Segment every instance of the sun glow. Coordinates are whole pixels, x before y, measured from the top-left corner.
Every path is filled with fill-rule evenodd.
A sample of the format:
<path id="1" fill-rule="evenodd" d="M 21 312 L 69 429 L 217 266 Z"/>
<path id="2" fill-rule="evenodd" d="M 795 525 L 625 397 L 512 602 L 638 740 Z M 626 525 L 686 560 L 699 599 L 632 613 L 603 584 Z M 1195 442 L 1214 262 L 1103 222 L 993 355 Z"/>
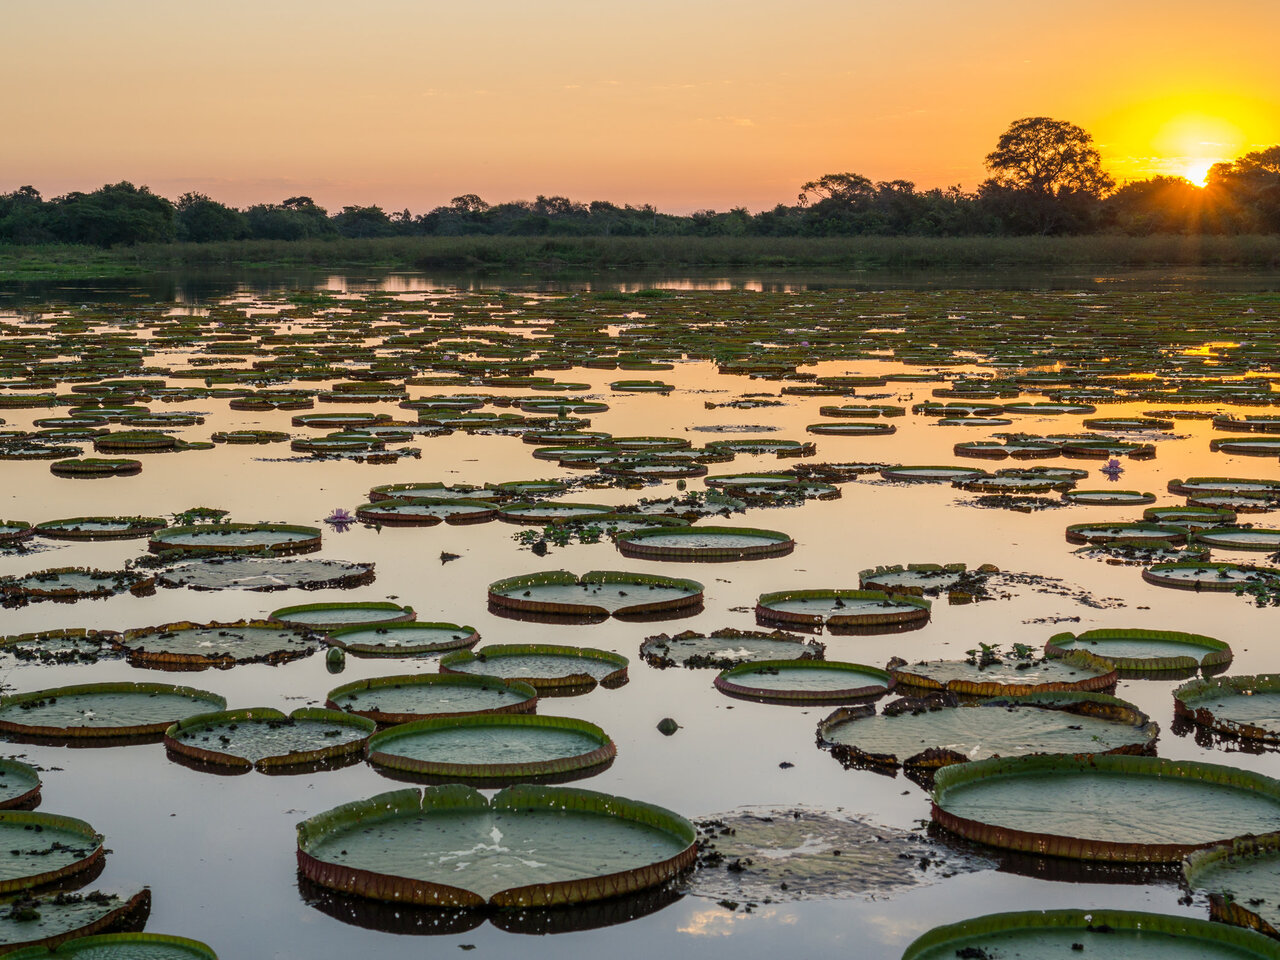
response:
<path id="1" fill-rule="evenodd" d="M 1217 159 L 1209 159 L 1197 158 L 1186 161 L 1180 175 L 1197 186 L 1204 186 L 1210 169 L 1216 163 L 1221 161 Z"/>

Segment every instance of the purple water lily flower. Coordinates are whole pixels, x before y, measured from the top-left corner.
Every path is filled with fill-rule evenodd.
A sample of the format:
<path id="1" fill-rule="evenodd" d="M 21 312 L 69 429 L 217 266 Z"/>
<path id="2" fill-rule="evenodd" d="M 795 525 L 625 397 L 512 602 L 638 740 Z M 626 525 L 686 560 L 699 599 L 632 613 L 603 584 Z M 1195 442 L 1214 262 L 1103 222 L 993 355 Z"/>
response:
<path id="1" fill-rule="evenodd" d="M 346 532 L 349 527 L 357 521 L 357 518 L 345 509 L 340 507 L 334 509 L 323 521 L 333 527 L 336 533 L 341 533 Z"/>

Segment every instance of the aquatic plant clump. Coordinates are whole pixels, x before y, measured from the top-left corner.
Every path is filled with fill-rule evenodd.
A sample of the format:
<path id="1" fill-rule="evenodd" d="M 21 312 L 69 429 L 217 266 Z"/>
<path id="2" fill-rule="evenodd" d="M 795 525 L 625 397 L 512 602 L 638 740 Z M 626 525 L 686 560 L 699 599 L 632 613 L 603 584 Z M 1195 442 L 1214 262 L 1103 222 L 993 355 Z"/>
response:
<path id="1" fill-rule="evenodd" d="M 433 717 L 453 717 L 484 713 L 532 713 L 536 708 L 539 692 L 529 684 L 491 676 L 463 674 L 408 674 L 355 681 L 330 690 L 325 704 L 328 709 L 339 709 L 369 718 L 382 725 L 400 724 Z"/>
<path id="2" fill-rule="evenodd" d="M 45 689 L 0 697 L 0 731 L 16 736 L 62 739 L 143 737 L 160 734 L 172 723 L 187 716 L 226 708 L 225 699 L 213 693 L 188 687 L 156 683 L 104 682 Z"/>
<path id="3" fill-rule="evenodd" d="M 103 837 L 84 821 L 65 816 L 36 812 L 6 810 L 0 812 L 0 842 L 9 854 L 0 859 L 0 895 L 34 889 L 72 877 L 96 867 L 104 857 Z"/>
<path id="4" fill-rule="evenodd" d="M 484 714 L 476 716 L 428 719 L 397 726 L 376 734 L 369 740 L 368 761 L 377 768 L 439 782 L 469 782 L 476 786 L 587 776 L 613 761 L 617 746 L 599 726 L 575 718 L 514 714 Z"/>
<path id="5" fill-rule="evenodd" d="M 709 526 L 696 526 L 685 529 L 664 527 L 646 528 L 621 534 L 614 540 L 619 552 L 630 558 L 694 562 L 727 562 L 785 556 L 794 550 L 795 542 L 789 535 L 777 531 L 748 528 Z"/>
<path id="6" fill-rule="evenodd" d="M 147 545 L 151 553 L 200 554 L 227 554 L 260 553 L 275 556 L 285 556 L 313 552 L 321 548 L 321 532 L 319 528 L 282 524 L 259 524 L 219 523 L 172 527 L 153 536 Z"/>
<path id="7" fill-rule="evenodd" d="M 442 656 L 440 663 L 441 674 L 459 673 L 500 678 L 530 685 L 540 692 L 585 692 L 598 684 L 607 688 L 617 687 L 627 683 L 628 659 L 618 654 L 593 648 L 551 644 L 495 644 L 475 650 L 458 651 Z"/>
<path id="8" fill-rule="evenodd" d="M 829 702 L 848 702 L 879 697 L 894 688 L 895 680 L 887 671 L 860 664 L 836 661 L 794 659 L 750 661 L 723 671 L 715 678 L 714 684 L 721 692 L 735 697 L 762 702 L 806 704 Z"/>
<path id="9" fill-rule="evenodd" d="M 1135 705 L 1103 694 L 1059 692 L 961 703 L 955 696 L 937 693 L 921 697 L 907 697 L 886 704 L 877 714 L 871 705 L 839 709 L 818 724 L 818 743 L 848 766 L 897 766 L 925 770 L 997 756 L 1044 754 L 1147 753 L 1153 751 L 1158 729 Z"/>
<path id="10" fill-rule="evenodd" d="M 1079 909 L 992 914 L 932 929 L 908 945 L 901 960 L 953 960 L 958 957 L 975 958 L 1019 957 L 1034 960 L 1072 956 L 1083 951 L 1085 956 L 1100 955 L 1125 960 L 1275 960 L 1280 957 L 1280 947 L 1259 934 L 1189 917 L 1100 909 Z"/>
<path id="11" fill-rule="evenodd" d="M 1176 715 L 1218 734 L 1266 743 L 1280 743 L 1280 674 L 1263 674 L 1195 679 L 1180 686 L 1174 691 L 1174 711 Z"/>
<path id="12" fill-rule="evenodd" d="M 1229 644 L 1204 635 L 1138 628 L 1134 629 L 1098 629 L 1085 631 L 1077 635 L 1068 632 L 1055 635 L 1046 643 L 1045 652 L 1048 657 L 1061 657 L 1074 650 L 1084 650 L 1114 664 L 1123 675 L 1137 676 L 1173 672 L 1220 669 L 1230 663 L 1233 655 Z"/>
<path id="13" fill-rule="evenodd" d="M 1175 863 L 1194 851 L 1246 834 L 1268 834 L 1280 831 L 1280 781 L 1238 768 L 1206 763 L 1135 756 L 1035 755 L 984 760 L 942 768 L 936 775 L 931 816 L 936 824 L 969 840 L 1031 854 L 1114 862 Z M 1158 808 L 1158 818 L 1143 813 Z"/>
<path id="14" fill-rule="evenodd" d="M 648 637 L 640 644 L 640 655 L 649 665 L 660 669 L 677 666 L 723 670 L 749 661 L 801 659 L 822 660 L 825 655 L 825 644 L 781 631 L 765 632 L 724 628 L 705 634 L 689 630 L 670 637 L 664 634 Z"/>
<path id="15" fill-rule="evenodd" d="M 358 656 L 413 656 L 458 650 L 473 646 L 481 638 L 474 627 L 442 622 L 385 622 L 378 624 L 351 625 L 329 630 L 325 639 L 329 647 L 343 650 Z"/>
<path id="16" fill-rule="evenodd" d="M 804 626 L 813 629 L 825 625 L 834 632 L 844 629 L 870 630 L 879 626 L 888 630 L 907 629 L 922 626 L 930 619 L 931 601 L 907 596 L 893 596 L 879 591 L 828 589 L 786 591 L 762 594 L 758 599 L 755 610 L 758 623 Z"/>
<path id="17" fill-rule="evenodd" d="M 622 619 L 646 619 L 650 617 L 698 612 L 703 602 L 703 584 L 692 580 L 617 571 L 592 571 L 579 577 L 567 571 L 549 571 L 496 581 L 488 586 L 488 600 L 495 613 L 504 614 L 508 612 L 521 616 L 601 620 L 612 616 Z"/>
<path id="18" fill-rule="evenodd" d="M 201 714 L 184 718 L 167 728 L 163 742 L 169 751 L 200 763 L 243 770 L 254 769 L 274 772 L 293 767 L 327 764 L 363 755 L 366 740 L 377 729 L 374 721 L 343 711 L 303 707 L 287 714 L 272 708 L 253 708 Z"/>
<path id="19" fill-rule="evenodd" d="M 551 907 L 591 901 L 633 893 L 668 881 L 692 864 L 696 850 L 694 826 L 668 810 L 605 794 L 565 787 L 510 786 L 490 800 L 471 788 L 454 785 L 418 790 L 403 790 L 345 804 L 298 824 L 298 864 L 302 874 L 322 886 L 375 899 L 439 907 Z M 494 835 L 504 838 L 501 845 L 490 842 Z"/>

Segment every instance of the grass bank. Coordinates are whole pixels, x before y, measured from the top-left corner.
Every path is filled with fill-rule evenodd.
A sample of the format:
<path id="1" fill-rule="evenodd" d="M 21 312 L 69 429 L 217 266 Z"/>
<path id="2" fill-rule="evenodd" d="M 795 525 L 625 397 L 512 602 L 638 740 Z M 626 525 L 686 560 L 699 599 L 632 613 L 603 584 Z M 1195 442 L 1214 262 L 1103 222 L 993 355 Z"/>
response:
<path id="1" fill-rule="evenodd" d="M 810 269 L 864 271 L 1043 269 L 1142 269 L 1204 267 L 1247 271 L 1280 269 L 1280 236 L 1152 236 L 1093 235 L 1072 237 L 851 237 L 847 238 L 687 237 L 420 237 L 286 241 L 248 241 L 199 244 L 155 244 L 107 249 L 73 246 L 0 247 L 0 280 L 59 280 L 138 276 L 160 270 L 221 267 L 241 269 L 296 267 L 444 271 L 541 271 L 633 269 Z"/>

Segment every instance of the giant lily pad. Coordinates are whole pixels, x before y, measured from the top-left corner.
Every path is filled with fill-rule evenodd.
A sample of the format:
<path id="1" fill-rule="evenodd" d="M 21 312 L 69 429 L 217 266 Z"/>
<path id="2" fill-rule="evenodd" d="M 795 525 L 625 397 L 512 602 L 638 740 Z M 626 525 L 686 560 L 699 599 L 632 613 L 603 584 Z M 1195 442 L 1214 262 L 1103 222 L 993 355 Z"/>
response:
<path id="1" fill-rule="evenodd" d="M 849 702 L 877 697 L 892 689 L 895 681 L 885 670 L 859 664 L 838 661 L 793 659 L 754 661 L 744 663 L 721 672 L 714 680 L 715 688 L 731 696 L 763 702 L 792 703 L 800 704 Z"/>
<path id="2" fill-rule="evenodd" d="M 688 528 L 646 528 L 619 535 L 614 542 L 624 556 L 645 559 L 697 562 L 725 562 L 781 556 L 791 553 L 796 543 L 787 534 L 775 531 L 746 528 L 697 526 Z"/>
<path id="3" fill-rule="evenodd" d="M 370 583 L 375 579 L 374 563 L 356 563 L 327 559 L 284 559 L 241 557 L 216 557 L 211 559 L 181 562 L 157 573 L 157 584 L 169 588 L 185 587 L 196 590 L 240 589 L 266 592 L 287 589 L 321 589 L 352 588 Z"/>
<path id="4" fill-rule="evenodd" d="M 161 518 L 138 517 L 79 517 L 40 522 L 35 527 L 35 532 L 41 536 L 51 539 L 92 541 L 140 538 L 150 536 L 166 526 L 166 522 Z"/>
<path id="5" fill-rule="evenodd" d="M 440 659 L 441 674 L 460 673 L 497 677 L 529 684 L 541 693 L 556 692 L 579 692 L 599 684 L 606 687 L 616 687 L 627 683 L 628 659 L 618 654 L 592 648 L 550 644 L 496 644 L 474 650 L 463 650 L 448 654 Z"/>
<path id="6" fill-rule="evenodd" d="M 489 585 L 488 598 L 492 611 L 501 615 L 513 614 L 520 617 L 575 618 L 603 620 L 611 615 L 620 619 L 644 619 L 696 613 L 702 606 L 704 585 L 692 580 L 616 571 L 593 571 L 579 577 L 567 571 L 551 571 L 499 580 Z"/>
<path id="7" fill-rule="evenodd" d="M 909 664 L 900 659 L 891 660 L 888 666 L 897 683 L 926 690 L 944 689 L 960 695 L 987 697 L 1065 691 L 1099 692 L 1113 689 L 1119 676 L 1114 665 L 1085 651 L 1073 651 L 1057 659 L 1036 658 L 1028 651 L 1023 655 L 1017 651 L 1002 655 L 974 651 L 969 660 L 947 660 L 925 661 Z"/>
<path id="8" fill-rule="evenodd" d="M 1245 834 L 1264 834 L 1280 831 L 1280 781 L 1252 772 L 1214 764 L 1136 756 L 1096 756 L 1036 755 L 982 760 L 943 768 L 936 773 L 932 817 L 937 824 L 968 839 L 1016 851 L 1086 860 L 1164 863 L 1179 861 L 1193 851 Z"/>
<path id="9" fill-rule="evenodd" d="M 24 737 L 74 738 L 108 738 L 143 737 L 160 734 L 171 724 L 184 717 L 225 708 L 225 699 L 218 695 L 194 688 L 155 683 L 109 682 L 59 687 L 0 697 L 0 731 Z"/>
<path id="10" fill-rule="evenodd" d="M 818 641 L 776 631 L 770 633 L 724 628 L 706 634 L 690 631 L 670 636 L 664 634 L 648 637 L 640 644 L 640 656 L 653 667 L 663 668 L 677 666 L 723 670 L 745 662 L 763 660 L 809 659 L 822 660 L 825 654 L 825 645 Z"/>
<path id="11" fill-rule="evenodd" d="M 800 625 L 810 628 L 821 628 L 824 624 L 833 631 L 885 632 L 922 627 L 929 620 L 931 607 L 930 601 L 913 597 L 894 596 L 876 591 L 828 589 L 786 591 L 762 594 L 758 599 L 755 611 L 757 622 L 767 624 Z"/>
<path id="12" fill-rule="evenodd" d="M 901 960 L 952 960 L 957 957 L 988 958 L 1016 957 L 1025 960 L 1046 960 L 1077 955 L 1100 955 L 1117 960 L 1274 960 L 1280 956 L 1280 948 L 1261 935 L 1194 918 L 1127 911 L 1093 909 L 994 914 L 934 928 L 908 945 Z"/>
<path id="13" fill-rule="evenodd" d="M 66 941 L 52 951 L 42 947 L 26 948 L 10 955 L 10 960 L 219 960 L 212 949 L 202 942 L 175 936 L 145 933 L 114 933 L 84 937 Z"/>
<path id="14" fill-rule="evenodd" d="M 1187 682 L 1174 691 L 1175 714 L 1213 731 L 1231 736 L 1271 743 L 1280 743 L 1280 674 L 1205 678 Z"/>
<path id="15" fill-rule="evenodd" d="M 39 800 L 41 783 L 39 772 L 36 768 L 15 759 L 0 759 L 0 809 L 29 808 L 37 804 Z"/>
<path id="16" fill-rule="evenodd" d="M 326 637 L 327 644 L 361 656 L 408 656 L 456 650 L 474 645 L 481 638 L 473 627 L 447 623 L 413 623 L 354 625 L 333 630 Z"/>
<path id="17" fill-rule="evenodd" d="M 418 482 L 374 486 L 369 493 L 370 502 L 424 498 L 433 500 L 456 499 L 485 501 L 502 499 L 510 495 L 496 489 L 484 488 L 464 484 L 448 485 L 441 482 Z"/>
<path id="18" fill-rule="evenodd" d="M 1208 891 L 1212 919 L 1258 931 L 1274 939 L 1280 939 L 1280 836 L 1273 835 L 1264 837 L 1242 837 L 1225 844 L 1194 852 L 1182 863 L 1186 885 L 1194 891 Z"/>
<path id="19" fill-rule="evenodd" d="M 1196 532 L 1195 542 L 1214 548 L 1243 551 L 1261 551 L 1272 553 L 1280 549 L 1280 529 L 1268 529 L 1248 527 L 1208 527 Z"/>
<path id="20" fill-rule="evenodd" d="M 470 907 L 542 907 L 602 899 L 646 889 L 671 879 L 691 864 L 695 854 L 695 832 L 691 823 L 665 809 L 600 793 L 563 787 L 509 787 L 490 800 L 471 788 L 455 785 L 417 790 L 402 790 L 343 805 L 298 824 L 298 863 L 303 875 L 326 887 L 374 898 L 423 905 Z"/>
<path id="21" fill-rule="evenodd" d="M 506 504 L 498 508 L 497 515 L 499 519 L 510 523 L 527 524 L 538 524 L 561 523 L 601 518 L 616 512 L 616 507 L 606 505 L 563 501 L 551 501 L 537 502 L 525 501 Z"/>
<path id="22" fill-rule="evenodd" d="M 431 499 L 427 498 L 405 498 L 401 499 L 383 499 L 359 506 L 354 514 L 361 522 L 397 526 L 433 526 L 444 522 L 455 525 L 487 522 L 497 516 L 497 505 L 491 501 L 456 498 Z"/>
<path id="23" fill-rule="evenodd" d="M 152 574 L 131 570 L 103 571 L 87 568 L 65 567 L 39 571 L 19 577 L 0 578 L 0 595 L 8 602 L 52 599 L 67 601 L 89 598 L 105 598 L 126 592 L 141 596 L 154 590 L 156 578 Z"/>
<path id="24" fill-rule="evenodd" d="M 10 950 L 28 946 L 54 947 L 64 941 L 127 925 L 142 925 L 150 910 L 150 889 L 144 888 L 131 896 L 123 897 L 117 894 L 93 891 L 86 894 L 65 892 L 39 897 L 25 895 L 0 906 L 0 949 Z M 36 956 L 56 956 L 37 952 Z"/>
<path id="25" fill-rule="evenodd" d="M 261 662 L 280 663 L 311 655 L 319 648 L 319 638 L 311 633 L 269 621 L 246 621 L 200 624 L 186 621 L 125 631 L 118 640 L 132 662 L 143 665 L 172 669 L 201 669 L 211 666 L 227 667 L 239 663 Z"/>
<path id="26" fill-rule="evenodd" d="M 8 853 L 0 858 L 0 894 L 33 889 L 76 875 L 97 866 L 104 856 L 103 839 L 88 823 L 69 817 L 45 813 L 8 810 L 0 812 L 0 845 Z"/>
<path id="27" fill-rule="evenodd" d="M 55 461 L 50 466 L 51 473 L 58 477 L 77 478 L 98 478 L 136 475 L 142 471 L 142 461 L 126 458 L 97 458 L 87 457 Z"/>
<path id="28" fill-rule="evenodd" d="M 92 663 L 105 656 L 120 655 L 114 644 L 115 633 L 111 631 L 93 631 L 80 628 L 64 628 L 55 630 L 41 631 L 0 638 L 0 650 L 13 655 L 16 659 L 46 663 Z"/>
<path id="29" fill-rule="evenodd" d="M 0 544 L 9 544 L 18 543 L 32 537 L 35 531 L 31 524 L 24 521 L 0 520 Z"/>
<path id="30" fill-rule="evenodd" d="M 538 693 L 530 684 L 489 676 L 474 676 L 466 674 L 412 674 L 360 680 L 340 686 L 327 693 L 326 708 L 343 710 L 371 719 L 380 724 L 401 724 L 433 717 L 453 717 L 484 713 L 532 713 L 536 708 Z"/>
<path id="31" fill-rule="evenodd" d="M 302 707 L 287 715 L 273 708 L 253 708 L 202 714 L 187 717 L 171 725 L 166 731 L 164 740 L 167 750 L 198 762 L 246 771 L 252 768 L 272 772 L 305 766 L 334 763 L 363 754 L 366 739 L 377 729 L 372 720 L 343 711 Z"/>
<path id="32" fill-rule="evenodd" d="M 616 746 L 603 729 L 579 719 L 526 714 L 483 714 L 474 716 L 422 720 L 397 726 L 374 735 L 369 741 L 368 758 L 373 766 L 398 774 L 439 782 L 469 782 L 477 786 L 492 786 L 506 783 L 574 779 L 590 775 L 611 762 L 616 754 Z"/>
<path id="33" fill-rule="evenodd" d="M 1069 525 L 1066 529 L 1066 538 L 1069 543 L 1082 544 L 1096 544 L 1117 543 L 1138 544 L 1155 542 L 1177 544 L 1185 542 L 1187 535 L 1186 529 L 1172 525 L 1143 522 L 1125 522 L 1115 523 L 1093 522 Z"/>
<path id="34" fill-rule="evenodd" d="M 1238 592 L 1248 587 L 1258 585 L 1267 586 L 1280 583 L 1280 569 L 1232 563 L 1207 563 L 1195 561 L 1159 563 L 1144 570 L 1142 576 L 1148 582 L 1156 585 L 1196 591 L 1223 591 Z"/>
<path id="35" fill-rule="evenodd" d="M 321 533 L 318 528 L 283 524 L 256 524 L 218 523 L 174 527 L 154 535 L 147 545 L 152 552 L 201 553 L 227 554 L 242 553 L 263 553 L 279 556 L 312 552 L 321 548 Z"/>
<path id="36" fill-rule="evenodd" d="M 1001 698 L 962 704 L 952 696 L 935 694 L 922 698 L 905 698 L 886 704 L 878 714 L 871 705 L 839 709 L 818 725 L 818 742 L 848 766 L 902 766 L 910 768 L 929 769 L 996 756 L 1054 753 L 1085 755 L 1099 753 L 1144 753 L 1152 750 L 1159 729 L 1134 705 L 1103 694 L 1065 692 Z"/>
<path id="37" fill-rule="evenodd" d="M 1046 644 L 1046 654 L 1051 657 L 1059 657 L 1072 650 L 1084 650 L 1112 663 L 1125 675 L 1142 675 L 1224 667 L 1232 660 L 1232 650 L 1226 643 L 1207 636 L 1179 632 L 1143 629 L 1094 629 L 1075 635 L 1068 632 L 1055 635 Z"/>
<path id="38" fill-rule="evenodd" d="M 275 610 L 268 616 L 269 620 L 297 627 L 320 631 L 335 630 L 348 627 L 378 624 L 409 622 L 417 618 L 412 608 L 387 601 L 366 601 L 362 602 L 332 602 L 289 606 Z"/>

